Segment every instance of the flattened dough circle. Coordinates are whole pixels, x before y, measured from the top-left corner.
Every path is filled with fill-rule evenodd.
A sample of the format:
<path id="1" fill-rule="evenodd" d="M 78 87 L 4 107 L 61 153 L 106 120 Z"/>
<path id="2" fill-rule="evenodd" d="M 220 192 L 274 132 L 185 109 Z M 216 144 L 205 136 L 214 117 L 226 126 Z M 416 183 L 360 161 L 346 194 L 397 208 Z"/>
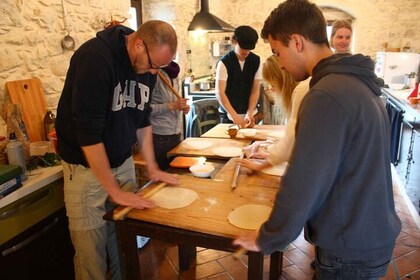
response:
<path id="1" fill-rule="evenodd" d="M 150 199 L 155 202 L 157 206 L 167 209 L 174 209 L 186 207 L 192 203 L 197 199 L 198 195 L 195 191 L 186 188 L 178 187 L 174 187 L 165 187 L 152 196 Z"/>
<path id="2" fill-rule="evenodd" d="M 255 230 L 259 229 L 262 224 L 263 223 L 268 220 L 270 214 L 272 209 L 271 207 L 263 205 L 250 204 L 246 204 L 236 208 L 228 214 L 228 218 L 229 222 L 233 225 L 240 228 L 244 229 L 248 229 Z"/>

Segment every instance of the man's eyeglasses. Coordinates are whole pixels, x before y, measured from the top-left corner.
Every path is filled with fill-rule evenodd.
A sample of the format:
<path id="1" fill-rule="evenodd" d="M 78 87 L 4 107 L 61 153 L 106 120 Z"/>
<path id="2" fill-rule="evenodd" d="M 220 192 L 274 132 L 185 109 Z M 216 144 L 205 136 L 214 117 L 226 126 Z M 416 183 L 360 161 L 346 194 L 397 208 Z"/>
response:
<path id="1" fill-rule="evenodd" d="M 169 66 L 167 65 L 162 65 L 158 67 L 154 67 L 151 60 L 148 50 L 146 43 L 143 40 L 143 43 L 145 47 L 146 53 L 148 58 L 148 62 L 150 66 L 150 68 L 148 69 L 154 70 L 158 70 L 162 68 Z"/>

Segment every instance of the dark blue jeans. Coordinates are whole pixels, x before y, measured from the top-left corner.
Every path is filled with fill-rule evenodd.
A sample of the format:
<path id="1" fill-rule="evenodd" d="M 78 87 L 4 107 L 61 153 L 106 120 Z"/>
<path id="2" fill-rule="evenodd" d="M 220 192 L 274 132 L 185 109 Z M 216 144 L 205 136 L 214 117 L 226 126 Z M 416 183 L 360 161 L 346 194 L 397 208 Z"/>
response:
<path id="1" fill-rule="evenodd" d="M 180 138 L 180 134 L 170 135 L 163 135 L 153 134 L 153 141 L 154 149 L 156 160 L 160 168 L 160 169 L 165 170 L 169 168 L 170 161 L 171 159 L 167 157 L 167 152 L 171 151 L 170 150 L 181 142 Z"/>
<path id="2" fill-rule="evenodd" d="M 313 279 L 318 280 L 375 280 L 386 275 L 387 268 L 390 261 L 389 256 L 382 257 L 372 260 L 367 261 L 353 260 L 347 260 L 338 258 L 327 253 L 316 246 L 315 251 L 316 251 L 315 262 L 315 273 Z"/>

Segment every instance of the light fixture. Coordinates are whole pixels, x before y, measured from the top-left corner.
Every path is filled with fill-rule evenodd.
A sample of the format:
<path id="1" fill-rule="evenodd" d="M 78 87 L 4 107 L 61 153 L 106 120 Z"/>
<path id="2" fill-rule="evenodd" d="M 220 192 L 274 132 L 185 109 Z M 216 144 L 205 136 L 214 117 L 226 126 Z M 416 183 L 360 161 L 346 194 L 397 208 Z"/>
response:
<path id="1" fill-rule="evenodd" d="M 213 15 L 209 11 L 209 4 L 208 0 L 200 0 L 201 8 L 200 12 L 195 15 L 188 28 L 188 31 L 203 30 L 210 32 L 233 32 L 235 28 L 221 19 Z"/>

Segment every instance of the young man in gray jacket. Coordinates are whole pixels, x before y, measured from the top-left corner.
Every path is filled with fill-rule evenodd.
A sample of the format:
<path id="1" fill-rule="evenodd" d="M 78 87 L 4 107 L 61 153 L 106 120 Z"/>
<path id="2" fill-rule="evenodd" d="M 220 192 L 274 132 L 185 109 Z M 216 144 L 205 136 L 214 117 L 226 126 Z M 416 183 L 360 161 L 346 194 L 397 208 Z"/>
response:
<path id="1" fill-rule="evenodd" d="M 249 250 L 261 251 L 266 254 L 283 249 L 296 238 L 304 226 L 306 239 L 316 246 L 315 279 L 376 279 L 385 275 L 397 237 L 401 229 L 401 223 L 395 211 L 390 166 L 389 140 L 390 130 L 388 117 L 379 97 L 381 93 L 378 80 L 373 72 L 373 63 L 370 58 L 360 55 L 339 54 L 333 55 L 328 42 L 325 20 L 320 10 L 313 4 L 305 0 L 288 0 L 279 5 L 266 20 L 262 32 L 262 37 L 268 41 L 274 54 L 279 55 L 281 66 L 291 73 L 298 82 L 312 76 L 310 90 L 302 102 L 296 127 L 296 140 L 289 167 L 276 198 L 269 220 L 262 225 L 259 231 L 236 239 L 233 243 Z"/>

